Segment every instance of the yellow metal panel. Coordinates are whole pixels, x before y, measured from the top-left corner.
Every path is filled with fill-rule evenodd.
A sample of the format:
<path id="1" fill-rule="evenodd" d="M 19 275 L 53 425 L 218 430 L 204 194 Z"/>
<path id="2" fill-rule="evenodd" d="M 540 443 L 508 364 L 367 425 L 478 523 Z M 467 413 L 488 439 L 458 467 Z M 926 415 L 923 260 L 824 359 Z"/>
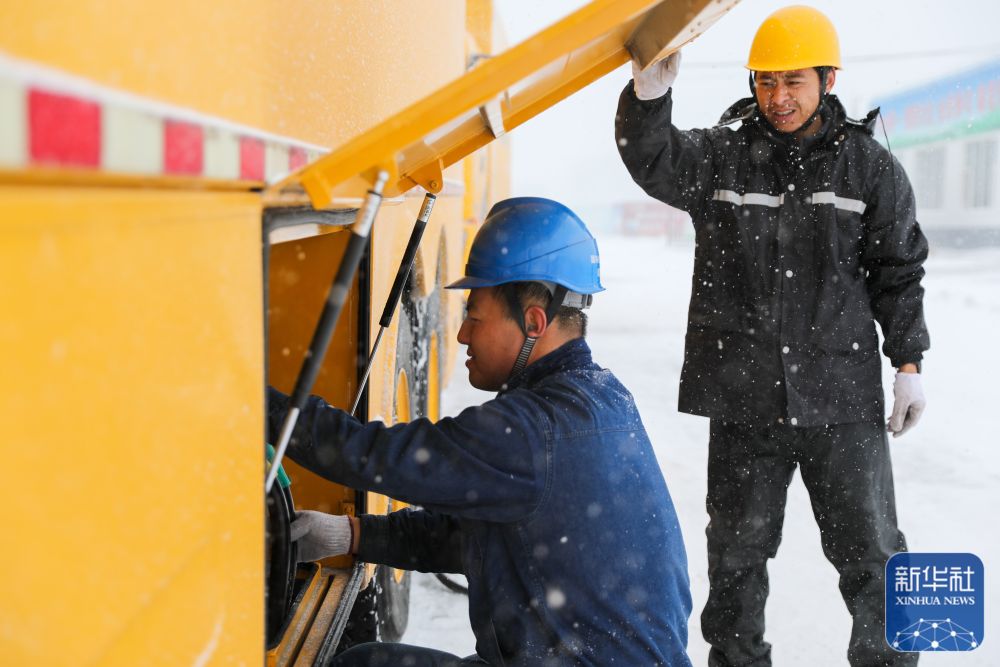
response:
<path id="1" fill-rule="evenodd" d="M 391 175 L 384 194 L 392 197 L 417 185 L 436 193 L 444 186 L 441 171 L 629 60 L 627 44 L 656 44 L 675 49 L 704 31 L 739 0 L 596 0 L 561 21 L 494 58 L 485 60 L 459 79 L 443 87 L 278 184 L 279 188 L 300 183 L 318 209 L 329 206 L 335 198 L 357 196 L 380 169 Z"/>
<path id="2" fill-rule="evenodd" d="M 349 237 L 344 229 L 336 232 L 275 244 L 270 248 L 268 286 L 268 383 L 288 393 L 292 391 L 334 275 Z M 356 280 L 336 327 L 312 392 L 334 405 L 349 406 L 357 385 L 357 354 L 360 307 Z M 342 513 L 342 503 L 354 503 L 355 491 L 327 481 L 286 458 L 283 464 L 292 481 L 292 492 L 297 507 L 338 514 Z M 345 557 L 329 561 L 339 567 L 349 567 L 352 559 Z"/>
<path id="3" fill-rule="evenodd" d="M 483 55 L 490 55 L 498 49 L 493 43 L 493 30 L 496 23 L 493 4 L 492 0 L 466 0 L 466 28 L 468 35 L 476 42 L 476 53 Z"/>
<path id="4" fill-rule="evenodd" d="M 0 188 L 0 347 L 4 352 L 4 390 L 0 394 L 0 421 L 6 430 L 1 453 L 9 471 L 0 493 L 6 539 L 0 559 L 0 652 L 10 665 L 172 665 L 220 662 L 260 664 L 263 639 L 262 391 L 263 359 L 259 198 L 250 195 L 14 186 Z"/>
<path id="5" fill-rule="evenodd" d="M 715 0 L 711 2 L 674 1 L 662 2 L 646 14 L 630 36 L 625 46 L 631 55 L 644 69 L 653 63 L 680 49 L 683 45 L 699 36 L 733 7 L 740 0 Z"/>
<path id="6" fill-rule="evenodd" d="M 395 0 L 167 0 L 119 1 L 33 0 L 29 2 L 5 2 L 0 27 L 0 52 L 57 68 L 109 86 L 214 115 L 266 131 L 325 146 L 338 145 L 464 72 L 465 6 L 457 0 L 422 0 L 418 3 Z"/>
<path id="7" fill-rule="evenodd" d="M 292 664 L 298 653 L 307 634 L 310 630 L 316 613 L 331 583 L 331 577 L 323 573 L 322 568 L 317 567 L 305 583 L 300 602 L 293 607 L 281 640 L 275 648 L 267 652 L 266 661 L 267 667 L 283 666 Z"/>
<path id="8" fill-rule="evenodd" d="M 331 627 L 341 602 L 347 583 L 351 576 L 351 570 L 339 570 L 323 567 L 320 574 L 329 581 L 329 587 L 319 601 L 319 607 L 316 611 L 295 661 L 295 667 L 312 667 Z"/>

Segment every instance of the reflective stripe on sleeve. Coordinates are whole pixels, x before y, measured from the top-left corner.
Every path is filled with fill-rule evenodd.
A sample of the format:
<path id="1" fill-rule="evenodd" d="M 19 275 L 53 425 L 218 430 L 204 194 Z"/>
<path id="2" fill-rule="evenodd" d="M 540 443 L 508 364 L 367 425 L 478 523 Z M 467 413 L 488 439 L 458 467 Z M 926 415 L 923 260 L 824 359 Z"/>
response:
<path id="1" fill-rule="evenodd" d="M 772 207 L 780 207 L 784 199 L 784 195 L 772 195 L 760 193 L 749 193 L 742 195 L 734 191 L 728 190 L 716 190 L 713 194 L 713 200 L 726 202 L 741 206 L 744 205 L 758 205 Z"/>
<path id="2" fill-rule="evenodd" d="M 773 195 L 761 193 L 747 193 L 742 195 L 732 190 L 716 190 L 713 194 L 713 200 L 727 202 L 738 206 L 749 205 L 757 205 L 778 208 L 784 203 L 784 195 Z M 831 204 L 838 209 L 856 213 L 863 214 L 867 207 L 866 203 L 862 201 L 845 197 L 841 197 L 832 192 L 818 192 L 811 195 L 810 203 L 814 205 Z"/>
<path id="3" fill-rule="evenodd" d="M 865 202 L 858 200 L 839 196 L 832 192 L 817 192 L 812 194 L 811 203 L 815 205 L 822 204 L 832 204 L 838 209 L 863 214 L 867 207 Z"/>

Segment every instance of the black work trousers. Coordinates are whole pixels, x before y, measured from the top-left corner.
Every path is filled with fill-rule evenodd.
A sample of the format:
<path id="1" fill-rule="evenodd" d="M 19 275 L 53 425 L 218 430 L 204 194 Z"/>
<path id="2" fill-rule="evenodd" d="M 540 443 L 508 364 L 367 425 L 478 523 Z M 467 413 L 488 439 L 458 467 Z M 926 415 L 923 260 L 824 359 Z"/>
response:
<path id="1" fill-rule="evenodd" d="M 847 657 L 851 666 L 916 665 L 916 654 L 896 653 L 884 639 L 884 568 L 889 556 L 906 549 L 904 536 L 897 527 L 890 455 L 884 425 L 878 422 L 799 428 L 784 424 L 763 427 L 712 421 L 709 448 L 707 509 L 711 520 L 707 528 L 710 592 L 701 620 L 704 637 L 710 645 L 709 666 L 769 667 L 771 645 L 764 640 L 764 609 L 769 587 L 766 561 L 775 556 L 780 542 L 787 491 L 795 469 L 798 465 L 820 530 L 823 552 L 839 572 L 839 588 L 854 622 Z"/>

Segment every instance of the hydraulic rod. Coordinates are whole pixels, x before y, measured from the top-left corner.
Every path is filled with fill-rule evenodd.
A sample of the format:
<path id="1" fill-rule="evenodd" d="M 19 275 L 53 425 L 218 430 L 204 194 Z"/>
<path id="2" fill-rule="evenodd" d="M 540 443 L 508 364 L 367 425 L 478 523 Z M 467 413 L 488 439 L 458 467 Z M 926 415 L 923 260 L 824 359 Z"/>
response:
<path id="1" fill-rule="evenodd" d="M 274 458 L 266 476 L 265 491 L 269 493 L 291 438 L 292 433 L 317 376 L 334 330 L 350 290 L 355 274 L 368 242 L 372 225 L 382 200 L 382 191 L 389 176 L 386 172 L 380 170 L 351 229 L 351 235 L 332 284 L 328 292 L 324 307 L 301 368 L 291 398 L 291 404 L 282 426 Z"/>
<path id="2" fill-rule="evenodd" d="M 379 329 L 365 368 L 355 397 L 351 407 L 350 414 L 355 415 L 363 393 L 379 346 L 384 333 L 391 323 L 393 315 L 399 303 L 402 291 L 411 273 L 416 254 L 436 199 L 435 195 L 428 192 L 425 196 L 420 212 L 416 220 L 391 289 L 386 301 L 379 323 Z"/>

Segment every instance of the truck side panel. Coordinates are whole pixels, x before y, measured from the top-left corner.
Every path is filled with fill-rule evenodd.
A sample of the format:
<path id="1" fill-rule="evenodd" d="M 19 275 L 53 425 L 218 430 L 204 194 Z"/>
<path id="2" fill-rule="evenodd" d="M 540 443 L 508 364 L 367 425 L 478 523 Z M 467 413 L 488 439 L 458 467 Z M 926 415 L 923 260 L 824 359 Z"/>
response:
<path id="1" fill-rule="evenodd" d="M 43 0 L 6 4 L 0 28 L 0 44 L 8 55 L 53 67 L 111 87 L 210 114 L 268 132 L 326 146 L 336 146 L 465 72 L 462 57 L 441 57 L 441 53 L 463 54 L 466 31 L 464 6 L 454 0 L 427 0 L 411 3 L 388 0 L 223 0 L 207 3 L 197 0 L 146 0 L 142 2 L 80 2 L 73 0 Z"/>
<path id="2" fill-rule="evenodd" d="M 0 491 L 4 520 L 4 566 L 0 572 L 0 639 L 6 664 L 193 664 L 217 654 L 234 663 L 259 664 L 263 649 L 263 515 L 261 458 L 263 369 L 262 289 L 259 198 L 250 194 L 0 186 L 0 348 L 6 350 L 0 406 L 9 474 Z"/>

